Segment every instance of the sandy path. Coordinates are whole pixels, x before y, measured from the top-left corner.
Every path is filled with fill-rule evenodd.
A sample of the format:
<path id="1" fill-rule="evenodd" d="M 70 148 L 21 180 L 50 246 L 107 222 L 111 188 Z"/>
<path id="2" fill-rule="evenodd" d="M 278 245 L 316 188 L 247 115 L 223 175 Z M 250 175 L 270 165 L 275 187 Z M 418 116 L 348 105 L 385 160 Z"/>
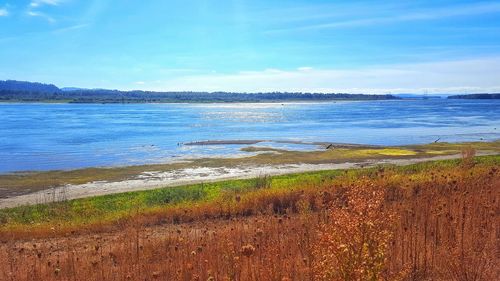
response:
<path id="1" fill-rule="evenodd" d="M 23 205 L 28 205 L 51 202 L 61 200 L 81 198 L 109 194 L 133 191 L 152 189 L 163 187 L 174 186 L 231 179 L 243 179 L 252 178 L 262 175 L 278 175 L 314 171 L 356 168 L 373 166 L 379 164 L 386 164 L 405 165 L 433 160 L 440 160 L 461 158 L 461 155 L 455 155 L 439 156 L 426 158 L 374 160 L 359 162 L 350 162 L 333 164 L 299 164 L 233 167 L 221 167 L 211 168 L 207 167 L 193 168 L 162 172 L 145 172 L 137 176 L 133 179 L 116 182 L 105 182 L 101 181 L 75 185 L 68 185 L 27 194 L 14 196 L 8 198 L 0 199 L 0 208 L 8 208 Z M 478 155 L 485 155 L 489 153 L 478 153 Z"/>

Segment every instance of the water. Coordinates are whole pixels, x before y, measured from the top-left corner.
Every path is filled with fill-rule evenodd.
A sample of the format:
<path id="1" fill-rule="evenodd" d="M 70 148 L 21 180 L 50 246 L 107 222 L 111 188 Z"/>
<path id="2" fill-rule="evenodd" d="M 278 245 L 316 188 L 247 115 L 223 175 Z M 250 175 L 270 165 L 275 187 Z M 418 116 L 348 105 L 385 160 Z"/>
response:
<path id="1" fill-rule="evenodd" d="M 419 100 L 415 101 L 381 101 L 314 103 L 252 104 L 0 104 L 0 173 L 16 171 L 67 169 L 101 166 L 116 166 L 167 162 L 189 157 L 243 155 L 241 148 L 249 145 L 227 145 L 187 146 L 178 144 L 192 141 L 215 140 L 278 140 L 316 142 L 333 142 L 386 145 L 420 144 L 432 142 L 437 139 L 450 142 L 493 140 L 500 139 L 500 100 Z M 306 145 L 268 142 L 258 144 L 288 149 L 314 149 L 317 147 Z"/>

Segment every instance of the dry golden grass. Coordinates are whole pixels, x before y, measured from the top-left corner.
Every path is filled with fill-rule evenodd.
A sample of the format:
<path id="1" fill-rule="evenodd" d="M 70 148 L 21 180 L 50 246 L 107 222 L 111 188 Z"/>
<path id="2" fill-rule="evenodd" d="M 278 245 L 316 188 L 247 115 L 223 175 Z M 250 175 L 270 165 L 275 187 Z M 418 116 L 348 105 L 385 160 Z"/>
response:
<path id="1" fill-rule="evenodd" d="M 336 180 L 321 182 L 316 186 L 290 191 L 264 188 L 239 196 L 230 195 L 224 200 L 196 205 L 189 209 L 165 210 L 139 215 L 114 227 L 113 231 L 96 234 L 77 234 L 64 237 L 31 239 L 27 237 L 5 236 L 0 248 L 0 280 L 22 281 L 29 280 L 293 280 L 497 280 L 500 275 L 498 246 L 500 233 L 499 219 L 500 171 L 497 164 L 475 164 L 471 156 L 465 156 L 467 165 L 447 166 L 416 171 L 383 169 L 361 177 L 354 177 L 348 173 Z"/>

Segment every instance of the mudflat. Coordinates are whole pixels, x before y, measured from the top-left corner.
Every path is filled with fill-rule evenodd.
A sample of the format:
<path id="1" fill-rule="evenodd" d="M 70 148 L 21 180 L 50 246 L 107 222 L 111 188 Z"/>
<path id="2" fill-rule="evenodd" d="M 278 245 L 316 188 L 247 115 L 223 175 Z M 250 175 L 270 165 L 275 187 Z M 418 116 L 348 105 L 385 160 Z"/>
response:
<path id="1" fill-rule="evenodd" d="M 384 147 L 370 148 L 362 146 L 340 147 L 335 146 L 319 151 L 292 151 L 254 147 L 249 148 L 258 153 L 250 157 L 196 159 L 168 164 L 150 165 L 110 168 L 97 168 L 67 171 L 20 173 L 0 175 L 0 208 L 8 208 L 23 205 L 29 205 L 56 201 L 143 190 L 232 179 L 246 179 L 266 175 L 279 175 L 304 172 L 368 167 L 382 164 L 405 165 L 433 160 L 457 159 L 461 157 L 460 149 L 469 146 L 474 147 L 477 151 L 477 155 L 493 155 L 500 154 L 500 141 L 495 142 L 461 143 L 450 144 L 444 143 L 434 143 L 426 145 L 394 147 Z"/>

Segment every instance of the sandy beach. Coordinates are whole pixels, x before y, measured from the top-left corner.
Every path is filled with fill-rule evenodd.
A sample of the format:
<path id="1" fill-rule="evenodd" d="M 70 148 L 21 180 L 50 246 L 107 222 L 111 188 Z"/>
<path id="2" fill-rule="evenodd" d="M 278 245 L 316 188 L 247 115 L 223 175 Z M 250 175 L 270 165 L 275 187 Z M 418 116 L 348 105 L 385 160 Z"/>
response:
<path id="1" fill-rule="evenodd" d="M 435 160 L 456 159 L 462 156 L 459 154 L 451 155 L 421 158 L 366 160 L 368 161 L 324 164 L 300 164 L 274 165 L 247 166 L 225 167 L 202 167 L 181 169 L 170 171 L 154 171 L 144 172 L 131 179 L 120 181 L 111 182 L 103 181 L 96 181 L 83 184 L 73 185 L 66 185 L 26 194 L 0 199 L 0 208 L 9 208 L 24 205 L 28 205 L 95 196 L 133 191 L 144 190 L 183 185 L 232 179 L 243 179 L 252 178 L 264 175 L 280 175 L 284 174 L 326 170 L 358 168 L 368 167 L 383 164 L 406 165 L 422 162 Z M 478 155 L 496 154 L 494 153 L 478 153 Z"/>

